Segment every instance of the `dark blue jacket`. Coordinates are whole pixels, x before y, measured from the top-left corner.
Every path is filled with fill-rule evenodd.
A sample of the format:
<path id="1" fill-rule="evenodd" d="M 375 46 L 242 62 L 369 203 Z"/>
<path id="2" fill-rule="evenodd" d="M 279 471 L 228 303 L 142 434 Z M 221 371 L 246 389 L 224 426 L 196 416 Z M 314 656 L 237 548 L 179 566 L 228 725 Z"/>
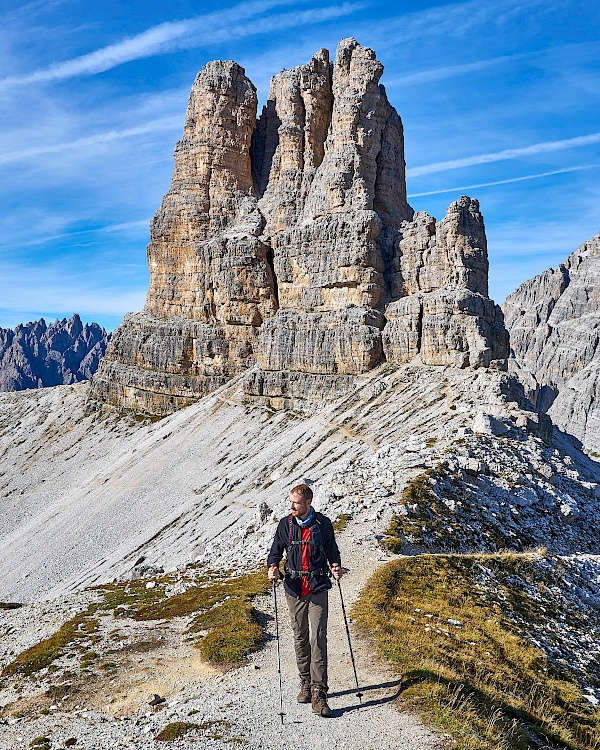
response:
<path id="1" fill-rule="evenodd" d="M 322 514 L 315 512 L 309 526 L 311 530 L 310 539 L 310 556 L 309 571 L 324 569 L 329 565 L 336 563 L 341 566 L 341 560 L 334 534 L 333 526 L 331 520 Z M 272 564 L 279 566 L 285 551 L 286 555 L 286 570 L 300 571 L 302 567 L 302 544 L 289 544 L 290 538 L 290 516 L 286 516 L 280 520 L 267 561 L 268 567 Z M 328 575 L 316 575 L 310 577 L 308 582 L 312 593 L 318 593 L 331 588 L 331 583 Z M 284 588 L 291 595 L 298 598 L 301 590 L 302 578 L 286 575 L 284 582 Z M 292 517 L 291 530 L 292 542 L 301 542 L 302 530 L 296 520 Z"/>

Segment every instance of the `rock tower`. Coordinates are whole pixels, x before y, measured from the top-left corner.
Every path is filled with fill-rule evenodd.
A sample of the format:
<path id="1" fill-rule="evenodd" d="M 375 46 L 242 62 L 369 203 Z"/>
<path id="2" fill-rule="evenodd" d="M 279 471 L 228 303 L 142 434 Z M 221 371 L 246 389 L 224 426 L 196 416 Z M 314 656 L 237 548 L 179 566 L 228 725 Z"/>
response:
<path id="1" fill-rule="evenodd" d="M 488 260 L 484 225 L 477 201 L 464 197 L 451 205 L 441 223 L 425 213 L 414 213 L 406 201 L 403 125 L 379 81 L 384 69 L 372 50 L 351 39 L 341 40 L 333 64 L 323 48 L 307 64 L 272 77 L 268 100 L 258 120 L 256 89 L 236 62 L 211 61 L 200 71 L 192 88 L 182 140 L 176 145 L 173 181 L 152 223 L 148 256 L 151 280 L 144 311 L 127 315 L 115 333 L 91 388 L 92 399 L 153 414 L 166 414 L 214 390 L 236 374 L 246 371 L 242 385 L 246 397 L 281 406 L 302 398 L 326 398 L 347 392 L 356 376 L 385 361 L 473 367 L 506 367 L 508 340 L 501 311 L 487 296 Z"/>

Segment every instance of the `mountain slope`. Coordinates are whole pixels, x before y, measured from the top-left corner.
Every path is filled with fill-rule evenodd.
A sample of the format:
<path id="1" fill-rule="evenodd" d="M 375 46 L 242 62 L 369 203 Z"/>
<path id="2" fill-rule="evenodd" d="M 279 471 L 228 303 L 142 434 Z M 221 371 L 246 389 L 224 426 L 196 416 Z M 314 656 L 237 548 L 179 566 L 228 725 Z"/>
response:
<path id="1" fill-rule="evenodd" d="M 327 406 L 315 404 L 312 416 L 272 411 L 244 402 L 244 394 L 235 380 L 200 402 L 154 424 L 141 424 L 127 417 L 86 412 L 87 384 L 0 396 L 0 444 L 2 511 L 0 578 L 0 598 L 35 599 L 128 572 L 141 555 L 153 566 L 171 567 L 197 559 L 237 566 L 262 559 L 274 528 L 272 519 L 285 513 L 289 487 L 303 477 L 315 482 L 317 507 L 333 515 L 350 512 L 365 519 L 365 534 L 378 534 L 401 501 L 405 484 L 428 468 L 436 469 L 465 501 L 445 510 L 469 524 L 468 544 L 478 543 L 489 549 L 547 543 L 548 529 L 554 529 L 552 547 L 594 552 L 598 544 L 594 533 L 596 465 L 581 455 L 575 460 L 558 448 L 550 450 L 536 435 L 549 439 L 548 425 L 526 404 L 516 382 L 504 373 L 388 365 L 360 378 L 355 391 Z M 495 530 L 506 512 L 512 524 L 500 540 Z M 418 523 L 425 510 L 415 505 L 404 510 Z M 483 491 L 490 501 L 479 499 Z"/>
<path id="2" fill-rule="evenodd" d="M 502 306 L 510 336 L 511 348 L 514 358 L 511 364 L 524 371 L 523 378 L 527 383 L 527 372 L 535 377 L 535 381 L 529 384 L 530 397 L 551 416 L 556 426 L 578 438 L 586 449 L 598 453 L 600 444 L 600 233 L 584 243 L 561 264 L 524 283 L 507 298 Z"/>

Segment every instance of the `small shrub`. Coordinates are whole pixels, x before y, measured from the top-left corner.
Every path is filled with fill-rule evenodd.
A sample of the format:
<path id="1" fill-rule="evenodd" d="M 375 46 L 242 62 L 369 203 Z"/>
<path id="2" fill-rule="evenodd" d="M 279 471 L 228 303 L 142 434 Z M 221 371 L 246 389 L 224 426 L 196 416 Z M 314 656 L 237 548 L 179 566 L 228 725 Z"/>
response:
<path id="1" fill-rule="evenodd" d="M 155 738 L 156 740 L 161 741 L 171 742 L 194 730 L 199 728 L 199 724 L 177 721 L 179 722 L 172 722 L 164 727 Z"/>
<path id="2" fill-rule="evenodd" d="M 62 684 L 58 685 L 50 685 L 46 691 L 45 695 L 51 699 L 51 700 L 56 701 L 62 700 L 63 697 L 70 695 L 72 688 L 72 684 Z"/>
<path id="3" fill-rule="evenodd" d="M 333 523 L 333 527 L 335 531 L 340 531 L 338 532 L 344 531 L 346 527 L 348 522 L 351 518 L 351 514 L 340 514 Z"/>

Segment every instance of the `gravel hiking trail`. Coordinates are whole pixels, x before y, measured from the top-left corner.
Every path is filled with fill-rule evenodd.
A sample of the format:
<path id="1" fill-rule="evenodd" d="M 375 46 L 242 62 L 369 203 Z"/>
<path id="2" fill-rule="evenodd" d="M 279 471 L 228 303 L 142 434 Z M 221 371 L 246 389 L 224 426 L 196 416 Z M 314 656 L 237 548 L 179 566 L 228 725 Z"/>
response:
<path id="1" fill-rule="evenodd" d="M 350 658 L 337 585 L 331 590 L 328 633 L 329 653 L 329 702 L 334 717 L 326 719 L 312 713 L 311 706 L 296 703 L 299 685 L 288 613 L 282 586 L 278 585 L 277 592 L 283 688 L 284 723 L 282 727 L 280 716 L 273 597 L 264 597 L 256 602 L 257 609 L 269 617 L 267 646 L 257 653 L 246 667 L 224 675 L 219 690 L 222 705 L 228 704 L 228 718 L 235 726 L 235 731 L 251 748 L 296 748 L 362 750 L 439 750 L 448 746 L 447 739 L 425 725 L 415 714 L 402 711 L 395 700 L 401 693 L 401 677 L 389 671 L 374 653 L 374 647 L 361 639 L 350 621 L 352 644 L 362 697 L 362 704 L 356 694 L 355 679 Z M 342 589 L 347 614 L 369 576 L 381 563 L 378 551 L 356 543 L 351 529 L 337 537 L 344 562 L 352 571 L 342 579 Z"/>
<path id="2" fill-rule="evenodd" d="M 154 739 L 164 727 L 177 721 L 195 725 L 195 729 L 177 739 L 174 746 L 182 750 L 230 750 L 232 746 L 281 750 L 293 748 L 361 750 L 444 750 L 449 738 L 426 726 L 415 713 L 401 710 L 401 676 L 392 673 L 376 655 L 375 648 L 349 622 L 362 702 L 358 699 L 337 586 L 330 591 L 329 638 L 329 701 L 334 717 L 326 719 L 312 713 L 311 706 L 295 701 L 299 688 L 290 623 L 282 585 L 277 588 L 285 724 L 281 724 L 273 595 L 260 596 L 253 603 L 266 630 L 266 642 L 242 667 L 222 673 L 201 661 L 189 638 L 183 638 L 187 621 L 130 622 L 126 628 L 135 630 L 142 645 L 152 639 L 161 645 L 148 653 L 141 650 L 131 654 L 121 673 L 96 677 L 89 685 L 85 680 L 76 696 L 79 705 L 52 706 L 54 710 L 31 719 L 19 718 L 12 713 L 0 723 L 0 750 L 26 750 L 33 737 L 50 736 L 52 748 L 63 747 L 67 737 L 77 741 L 74 750 L 156 749 L 164 744 Z M 365 523 L 353 521 L 338 537 L 343 563 L 351 569 L 341 582 L 347 614 L 365 583 L 385 558 L 374 544 L 373 533 L 364 538 Z M 13 626 L 30 630 L 42 604 L 16 610 Z M 148 696 L 156 691 L 166 700 L 155 709 L 149 709 Z M 36 684 L 13 696 L 35 701 Z M 66 619 L 64 610 L 54 604 L 57 622 Z M 43 606 L 52 614 L 53 608 L 50 603 Z"/>

